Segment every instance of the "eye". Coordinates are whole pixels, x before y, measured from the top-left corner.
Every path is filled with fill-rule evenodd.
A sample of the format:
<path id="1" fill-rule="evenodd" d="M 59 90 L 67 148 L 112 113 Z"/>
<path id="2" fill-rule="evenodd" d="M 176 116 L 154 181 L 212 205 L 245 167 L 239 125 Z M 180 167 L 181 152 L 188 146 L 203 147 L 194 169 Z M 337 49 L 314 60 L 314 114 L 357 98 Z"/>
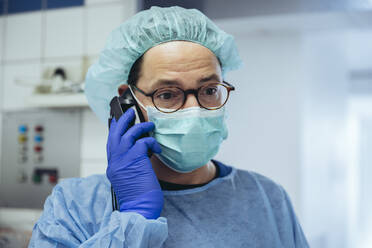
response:
<path id="1" fill-rule="evenodd" d="M 216 85 L 211 85 L 213 86 L 208 86 L 205 88 L 203 90 L 202 94 L 205 95 L 210 96 L 215 95 L 218 91 L 218 86 Z"/>
<path id="2" fill-rule="evenodd" d="M 211 95 L 215 94 L 217 91 L 217 89 L 215 88 L 207 88 L 206 90 L 206 94 Z"/>
<path id="3" fill-rule="evenodd" d="M 163 100 L 167 100 L 172 98 L 173 96 L 174 95 L 170 92 L 166 92 L 159 94 L 158 97 L 159 98 Z"/>
<path id="4" fill-rule="evenodd" d="M 163 90 L 158 90 L 160 91 L 156 93 L 155 98 L 159 100 L 166 101 L 172 100 L 178 98 L 182 92 L 176 89 L 165 89 Z"/>

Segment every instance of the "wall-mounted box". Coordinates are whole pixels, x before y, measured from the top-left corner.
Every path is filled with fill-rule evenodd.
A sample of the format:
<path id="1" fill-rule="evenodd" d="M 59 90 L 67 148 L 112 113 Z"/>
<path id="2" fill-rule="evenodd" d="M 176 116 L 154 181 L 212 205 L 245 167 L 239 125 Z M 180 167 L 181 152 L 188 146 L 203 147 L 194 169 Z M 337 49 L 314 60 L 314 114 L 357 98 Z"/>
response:
<path id="1" fill-rule="evenodd" d="M 62 178 L 75 177 L 80 177 L 81 131 L 81 111 L 77 109 L 37 109 L 33 110 L 6 112 L 3 115 L 2 147 L 0 169 L 0 207 L 42 208 L 46 198 L 51 192 L 56 183 Z M 42 140 L 37 138 L 42 136 Z M 38 158 L 42 155 L 42 159 Z"/>

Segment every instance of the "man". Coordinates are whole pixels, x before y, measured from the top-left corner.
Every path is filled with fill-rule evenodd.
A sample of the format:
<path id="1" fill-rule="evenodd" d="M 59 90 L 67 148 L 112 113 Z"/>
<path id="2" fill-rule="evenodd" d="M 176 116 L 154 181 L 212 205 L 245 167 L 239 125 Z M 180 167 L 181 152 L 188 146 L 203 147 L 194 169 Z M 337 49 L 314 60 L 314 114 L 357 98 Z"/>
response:
<path id="1" fill-rule="evenodd" d="M 154 8 L 141 12 L 112 32 L 97 64 L 91 67 L 87 75 L 86 92 L 91 107 L 103 121 L 107 121 L 109 114 L 109 102 L 117 90 L 120 95 L 129 88 L 140 106 L 146 121 L 130 127 L 135 115 L 134 110 L 128 110 L 118 120 L 112 119 L 107 145 L 108 166 L 106 175 L 93 176 L 83 179 L 68 179 L 58 184 L 46 201 L 43 214 L 34 229 L 30 247 L 308 247 L 305 237 L 297 220 L 289 199 L 283 188 L 265 177 L 251 172 L 239 170 L 213 160 L 222 141 L 228 137 L 225 121 L 225 105 L 234 86 L 222 80 L 225 72 L 238 66 L 240 62 L 233 38 L 214 25 L 210 20 L 197 10 L 188 10 L 177 7 L 167 8 Z M 115 193 L 119 208 L 113 211 L 111 187 Z M 143 137 L 147 132 L 151 136 Z"/>

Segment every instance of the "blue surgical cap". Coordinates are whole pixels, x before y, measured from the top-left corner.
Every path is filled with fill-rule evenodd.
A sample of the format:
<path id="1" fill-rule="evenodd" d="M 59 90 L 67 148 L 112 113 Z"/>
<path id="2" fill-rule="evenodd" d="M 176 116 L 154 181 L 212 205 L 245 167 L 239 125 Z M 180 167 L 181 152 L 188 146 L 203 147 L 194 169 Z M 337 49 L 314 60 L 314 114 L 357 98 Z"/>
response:
<path id="1" fill-rule="evenodd" d="M 141 11 L 112 31 L 107 40 L 104 48 L 101 52 L 98 61 L 90 67 L 86 75 L 85 90 L 89 105 L 102 121 L 107 122 L 110 112 L 109 104 L 111 99 L 117 94 L 118 86 L 122 84 L 127 84 L 128 76 L 132 66 L 138 58 L 151 48 L 159 44 L 167 42 L 180 40 L 193 42 L 201 45 L 211 50 L 221 62 L 223 75 L 230 70 L 236 69 L 240 66 L 241 62 L 233 36 L 226 33 L 215 25 L 211 20 L 198 10 L 194 9 L 186 9 L 176 6 L 167 8 L 153 7 L 149 10 Z"/>

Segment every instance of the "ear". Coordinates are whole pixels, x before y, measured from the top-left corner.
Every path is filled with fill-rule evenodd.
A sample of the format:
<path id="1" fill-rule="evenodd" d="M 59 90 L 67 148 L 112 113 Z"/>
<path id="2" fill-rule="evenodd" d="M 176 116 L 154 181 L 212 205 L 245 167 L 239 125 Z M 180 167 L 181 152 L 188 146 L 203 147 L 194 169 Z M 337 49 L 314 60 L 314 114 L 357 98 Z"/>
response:
<path id="1" fill-rule="evenodd" d="M 128 88 L 128 85 L 127 84 L 123 84 L 118 87 L 118 93 L 120 97 Z"/>

